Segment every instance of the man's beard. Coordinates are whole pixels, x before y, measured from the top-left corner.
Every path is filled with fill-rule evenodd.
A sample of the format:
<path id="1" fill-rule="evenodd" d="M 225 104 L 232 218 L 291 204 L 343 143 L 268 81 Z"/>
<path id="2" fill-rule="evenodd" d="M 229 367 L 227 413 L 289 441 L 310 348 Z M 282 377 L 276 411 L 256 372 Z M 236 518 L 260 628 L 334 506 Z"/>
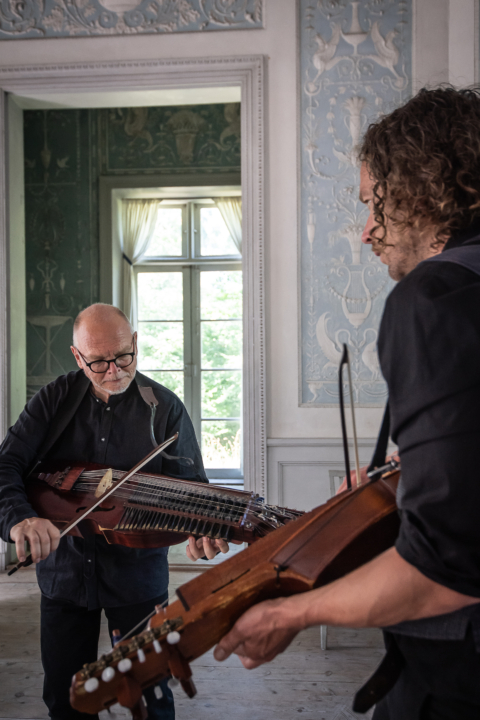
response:
<path id="1" fill-rule="evenodd" d="M 94 386 L 101 391 L 105 392 L 110 395 L 118 395 L 124 393 L 128 389 L 134 378 L 134 375 L 130 376 L 128 375 L 123 378 L 118 378 L 121 380 L 129 380 L 126 386 L 116 390 L 111 390 L 101 384 L 95 383 L 92 379 L 91 381 Z"/>

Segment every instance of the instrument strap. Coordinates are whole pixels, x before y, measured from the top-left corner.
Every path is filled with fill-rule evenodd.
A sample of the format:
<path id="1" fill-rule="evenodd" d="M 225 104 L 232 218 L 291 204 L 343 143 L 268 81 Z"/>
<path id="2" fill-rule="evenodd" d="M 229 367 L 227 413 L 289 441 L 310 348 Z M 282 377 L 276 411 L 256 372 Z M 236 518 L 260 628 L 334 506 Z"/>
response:
<path id="1" fill-rule="evenodd" d="M 381 426 L 373 456 L 370 464 L 367 470 L 367 473 L 379 467 L 385 465 L 390 432 L 390 418 L 389 405 L 387 402 Z"/>
<path id="2" fill-rule="evenodd" d="M 154 393 L 153 388 L 149 385 L 140 385 L 138 381 L 144 382 L 148 382 L 148 377 L 137 372 L 136 379 L 138 389 L 142 398 L 149 407 L 151 411 L 150 432 L 151 441 L 154 448 L 158 446 L 155 435 L 155 430 L 154 426 L 157 407 L 159 403 Z M 162 451 L 160 454 L 168 460 L 184 460 L 186 465 L 193 466 L 195 462 L 190 458 L 179 456 L 174 456 Z"/>
<path id="3" fill-rule="evenodd" d="M 144 400 L 149 406 L 153 405 L 156 406 L 158 405 L 158 401 L 155 396 L 153 390 L 150 386 L 140 386 L 137 382 L 138 389 L 141 395 Z"/>

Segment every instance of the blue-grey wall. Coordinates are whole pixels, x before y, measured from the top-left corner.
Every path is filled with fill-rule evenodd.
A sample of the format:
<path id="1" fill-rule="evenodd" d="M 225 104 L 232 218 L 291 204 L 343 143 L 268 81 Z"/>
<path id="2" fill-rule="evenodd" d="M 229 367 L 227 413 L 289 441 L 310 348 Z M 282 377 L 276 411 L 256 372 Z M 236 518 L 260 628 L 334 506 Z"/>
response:
<path id="1" fill-rule="evenodd" d="M 343 342 L 349 343 L 356 403 L 361 406 L 383 405 L 386 398 L 386 388 L 379 371 L 376 347 L 378 328 L 385 298 L 392 286 L 385 268 L 360 241 L 367 214 L 366 208 L 358 200 L 359 171 L 354 149 L 370 121 L 404 103 L 411 93 L 411 45 L 412 8 L 410 0 L 323 0 L 316 2 L 300 0 L 301 56 L 301 329 L 300 333 L 301 359 L 300 403 L 307 406 L 338 404 L 337 371 Z"/>

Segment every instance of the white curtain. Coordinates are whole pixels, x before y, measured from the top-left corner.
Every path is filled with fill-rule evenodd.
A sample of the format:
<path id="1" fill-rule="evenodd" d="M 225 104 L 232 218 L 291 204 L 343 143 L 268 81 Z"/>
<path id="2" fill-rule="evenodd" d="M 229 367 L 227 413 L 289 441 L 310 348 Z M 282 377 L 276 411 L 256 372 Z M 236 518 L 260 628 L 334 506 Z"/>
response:
<path id="1" fill-rule="evenodd" d="M 225 197 L 223 198 L 213 198 L 216 204 L 235 244 L 240 254 L 242 254 L 242 202 L 240 197 Z"/>
<path id="2" fill-rule="evenodd" d="M 136 331 L 138 317 L 136 283 L 135 281 L 134 266 L 139 263 L 145 254 L 152 235 L 155 230 L 160 202 L 159 200 L 127 200 L 122 200 L 120 215 L 120 242 L 123 255 L 123 309 Z"/>

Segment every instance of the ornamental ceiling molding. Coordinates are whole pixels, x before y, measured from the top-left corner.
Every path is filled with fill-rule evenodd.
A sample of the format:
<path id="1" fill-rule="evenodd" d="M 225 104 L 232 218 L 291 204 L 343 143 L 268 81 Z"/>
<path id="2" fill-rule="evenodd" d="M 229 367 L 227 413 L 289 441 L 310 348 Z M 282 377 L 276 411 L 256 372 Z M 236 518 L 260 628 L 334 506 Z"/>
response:
<path id="1" fill-rule="evenodd" d="M 17 39 L 54 38 L 116 35 L 157 34 L 264 28 L 264 0 L 140 0 L 56 0 L 0 0 L 0 40 Z"/>
<path id="2" fill-rule="evenodd" d="M 215 57 L 136 61 L 70 62 L 40 65 L 0 66 L 0 88 L 7 92 L 18 94 L 29 91 L 44 92 L 73 92 L 120 89 L 125 91 L 153 89 L 173 87 L 177 88 L 227 84 L 231 86 L 237 84 L 243 88 L 251 81 L 258 82 L 258 77 L 263 71 L 263 56 L 249 56 Z"/>

